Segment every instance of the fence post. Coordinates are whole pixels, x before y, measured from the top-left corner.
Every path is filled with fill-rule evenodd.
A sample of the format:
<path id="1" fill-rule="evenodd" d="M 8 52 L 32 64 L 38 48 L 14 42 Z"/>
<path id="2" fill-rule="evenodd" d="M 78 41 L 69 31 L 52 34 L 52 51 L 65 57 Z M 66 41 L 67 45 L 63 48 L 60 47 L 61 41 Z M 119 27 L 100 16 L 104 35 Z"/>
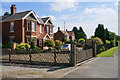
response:
<path id="1" fill-rule="evenodd" d="M 30 57 L 29 61 L 31 62 L 32 54 L 31 56 L 32 50 L 29 50 L 29 59 Z"/>
<path id="2" fill-rule="evenodd" d="M 92 43 L 93 49 L 92 47 L 93 53 L 93 57 L 96 57 L 97 53 L 97 48 L 96 41 L 92 41 Z"/>
<path id="3" fill-rule="evenodd" d="M 76 53 L 75 49 L 75 45 L 71 40 L 71 47 L 70 60 L 70 65 L 75 66 L 76 64 L 76 57 L 75 53 Z"/>
<path id="4" fill-rule="evenodd" d="M 9 55 L 9 62 L 11 62 L 11 53 L 12 49 L 11 48 Z"/>
<path id="5" fill-rule="evenodd" d="M 57 63 L 56 58 L 56 53 L 54 48 L 54 64 L 56 64 Z"/>

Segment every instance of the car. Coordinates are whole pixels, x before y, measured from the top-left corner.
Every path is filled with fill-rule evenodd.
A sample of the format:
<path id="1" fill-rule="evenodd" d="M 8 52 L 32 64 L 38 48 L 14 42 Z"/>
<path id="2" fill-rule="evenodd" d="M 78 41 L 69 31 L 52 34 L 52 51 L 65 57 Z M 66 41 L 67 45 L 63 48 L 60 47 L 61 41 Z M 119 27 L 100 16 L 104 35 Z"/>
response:
<path id="1" fill-rule="evenodd" d="M 61 50 L 66 51 L 70 51 L 71 47 L 70 49 L 70 44 L 65 44 L 61 46 Z"/>

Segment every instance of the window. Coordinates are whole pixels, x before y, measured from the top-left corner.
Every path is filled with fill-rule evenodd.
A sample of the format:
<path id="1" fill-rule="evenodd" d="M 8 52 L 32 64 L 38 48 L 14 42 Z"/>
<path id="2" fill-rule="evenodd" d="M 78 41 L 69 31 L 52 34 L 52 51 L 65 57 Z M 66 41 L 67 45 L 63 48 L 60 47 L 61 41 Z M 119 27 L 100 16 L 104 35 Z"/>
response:
<path id="1" fill-rule="evenodd" d="M 26 42 L 29 43 L 30 43 L 30 37 L 27 36 L 26 38 Z"/>
<path id="2" fill-rule="evenodd" d="M 11 22 L 10 25 L 10 32 L 14 32 L 14 22 Z"/>
<path id="3" fill-rule="evenodd" d="M 42 33 L 42 25 L 40 25 L 40 33 Z"/>
<path id="4" fill-rule="evenodd" d="M 46 26 L 46 33 L 49 33 L 49 26 Z"/>
<path id="5" fill-rule="evenodd" d="M 36 27 L 35 22 L 32 22 L 32 32 L 35 32 L 36 31 Z"/>
<path id="6" fill-rule="evenodd" d="M 30 21 L 27 21 L 27 31 L 30 31 Z"/>
<path id="7" fill-rule="evenodd" d="M 42 40 L 40 38 L 39 42 L 39 46 L 42 46 Z"/>
<path id="8" fill-rule="evenodd" d="M 51 25 L 50 29 L 50 33 L 53 33 L 53 27 Z"/>
<path id="9" fill-rule="evenodd" d="M 14 36 L 10 36 L 10 43 L 13 43 L 14 41 Z"/>

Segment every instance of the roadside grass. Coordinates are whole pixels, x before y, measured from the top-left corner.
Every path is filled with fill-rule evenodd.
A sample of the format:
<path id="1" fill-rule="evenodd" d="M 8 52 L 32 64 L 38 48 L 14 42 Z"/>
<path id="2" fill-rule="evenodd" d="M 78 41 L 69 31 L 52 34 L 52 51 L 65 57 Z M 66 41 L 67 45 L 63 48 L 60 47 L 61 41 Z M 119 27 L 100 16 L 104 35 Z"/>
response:
<path id="1" fill-rule="evenodd" d="M 98 57 L 114 57 L 114 55 L 115 51 L 119 48 L 118 47 L 114 47 L 110 49 L 101 53 L 96 56 Z"/>

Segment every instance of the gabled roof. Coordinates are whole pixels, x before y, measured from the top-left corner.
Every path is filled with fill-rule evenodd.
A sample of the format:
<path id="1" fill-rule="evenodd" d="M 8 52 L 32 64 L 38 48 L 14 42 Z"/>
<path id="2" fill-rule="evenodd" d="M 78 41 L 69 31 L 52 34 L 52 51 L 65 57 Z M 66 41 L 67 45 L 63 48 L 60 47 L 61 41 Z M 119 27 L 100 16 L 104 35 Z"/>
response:
<path id="1" fill-rule="evenodd" d="M 69 36 L 69 35 L 66 31 L 60 30 L 61 32 L 67 36 Z"/>
<path id="2" fill-rule="evenodd" d="M 29 13 L 32 11 L 30 9 L 29 11 L 21 12 L 14 14 L 15 15 L 2 16 L 2 22 L 10 21 L 22 19 L 24 17 Z"/>
<path id="3" fill-rule="evenodd" d="M 72 36 L 76 36 L 75 35 L 73 31 L 67 31 L 68 34 Z"/>

